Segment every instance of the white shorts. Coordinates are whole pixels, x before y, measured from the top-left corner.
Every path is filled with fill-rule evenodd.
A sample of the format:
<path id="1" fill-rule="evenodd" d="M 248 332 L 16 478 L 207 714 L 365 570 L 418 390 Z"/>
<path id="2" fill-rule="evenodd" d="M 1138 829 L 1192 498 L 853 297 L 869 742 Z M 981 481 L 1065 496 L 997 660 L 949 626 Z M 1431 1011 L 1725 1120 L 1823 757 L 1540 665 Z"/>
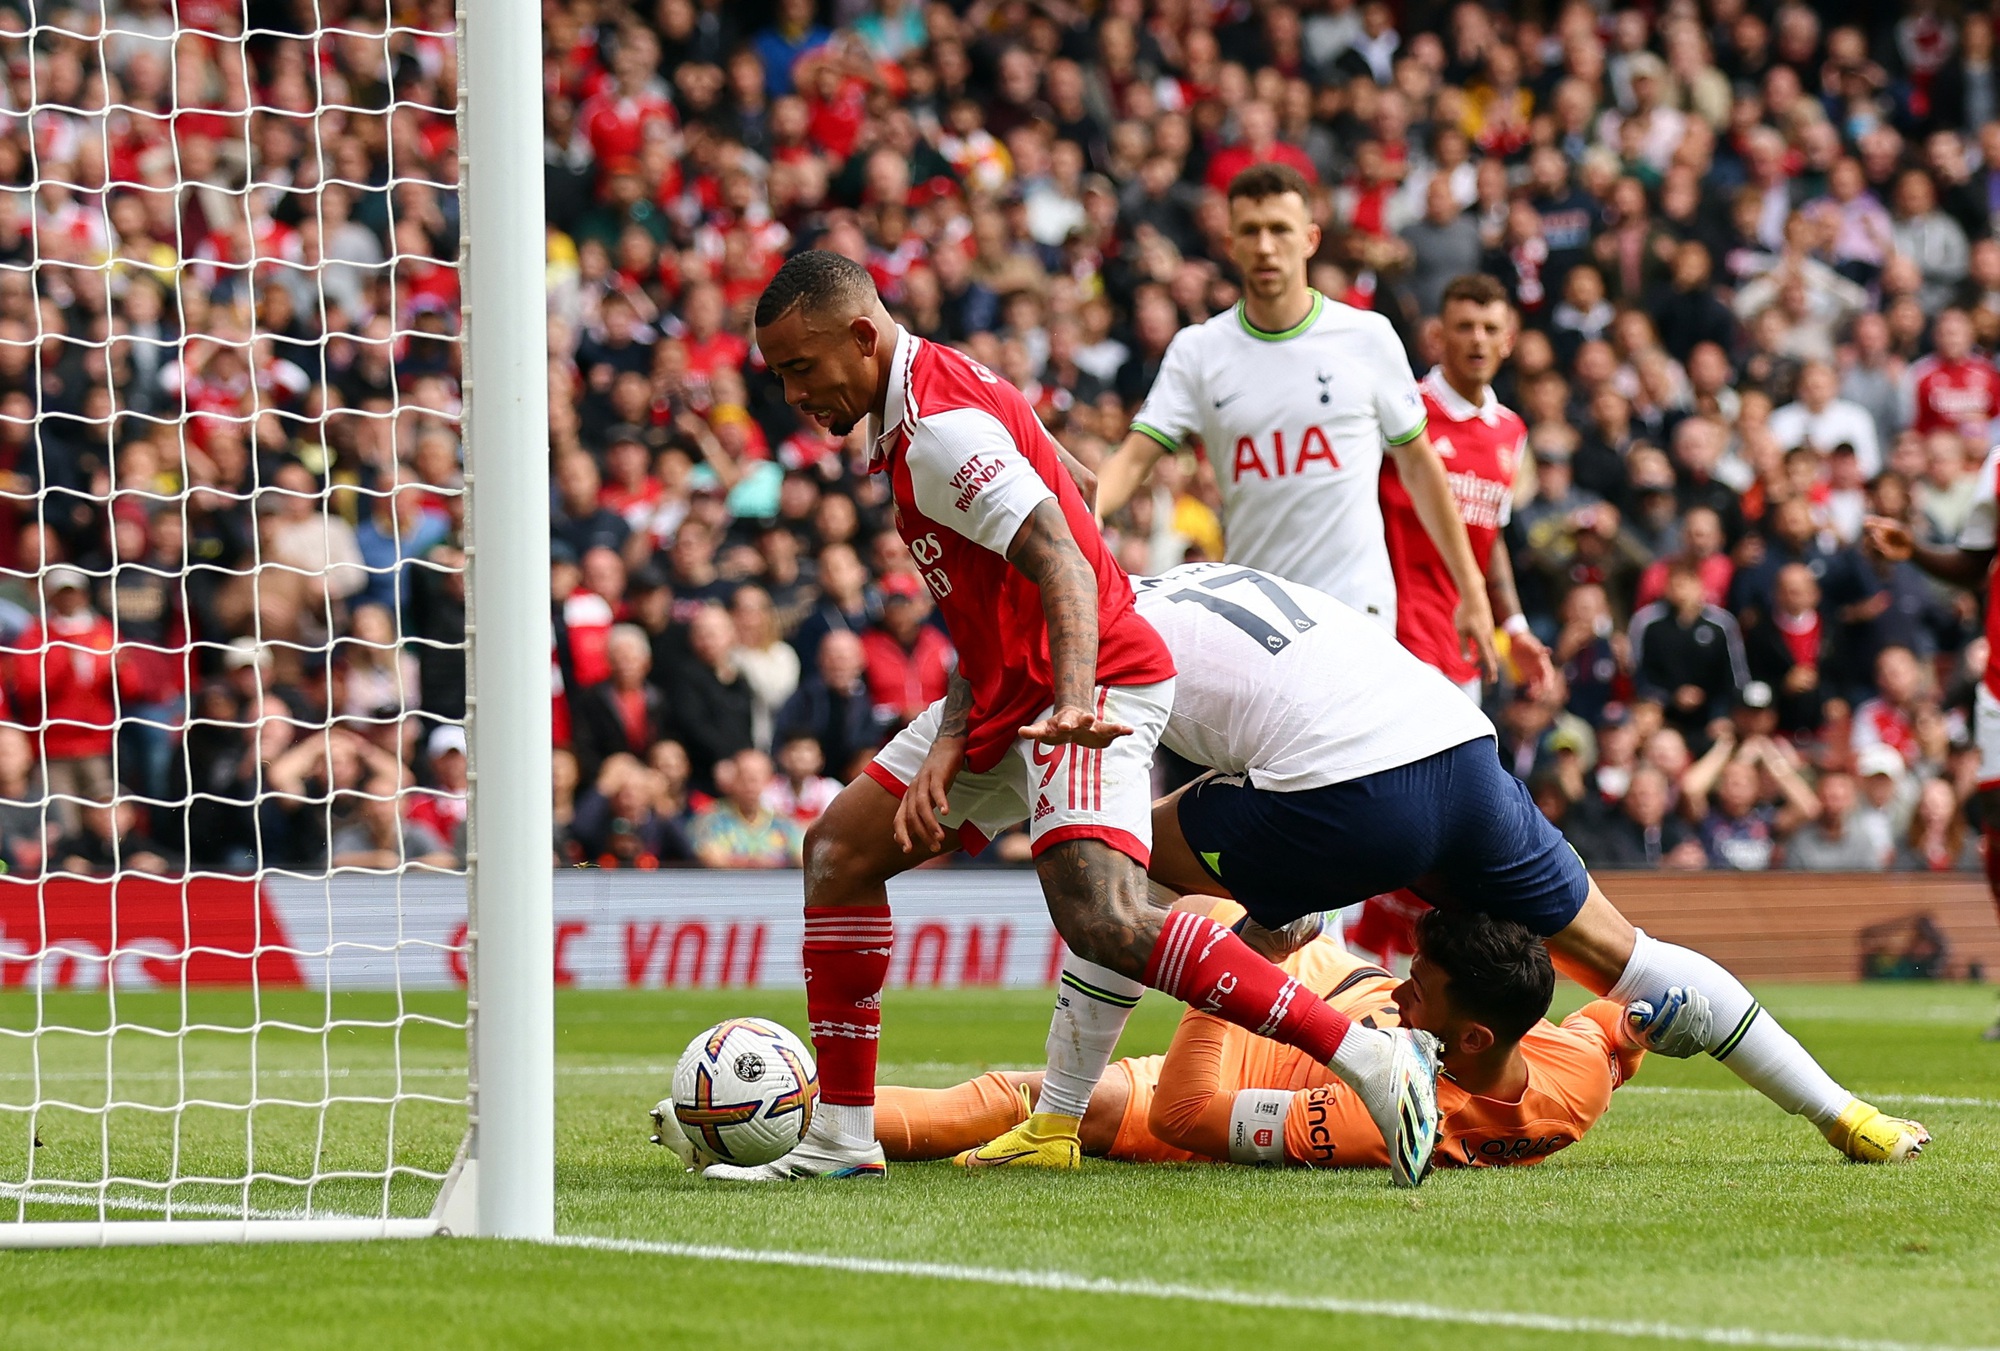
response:
<path id="1" fill-rule="evenodd" d="M 990 770 L 960 773 L 947 794 L 951 807 L 942 824 L 957 828 L 965 852 L 976 855 L 998 834 L 1026 819 L 1034 856 L 1062 840 L 1097 838 L 1145 866 L 1150 864 L 1153 756 L 1172 709 L 1173 680 L 1143 686 L 1097 687 L 1098 717 L 1135 729 L 1102 749 L 1018 740 Z M 931 705 L 877 754 L 864 771 L 899 799 L 921 768 L 940 726 L 942 703 Z"/>
<path id="2" fill-rule="evenodd" d="M 1464 695 L 1476 706 L 1483 707 L 1483 696 L 1484 690 L 1482 677 L 1476 676 L 1462 682 L 1454 682 L 1459 691 Z"/>
<path id="3" fill-rule="evenodd" d="M 1982 791 L 2000 786 L 2000 701 L 1982 680 L 1975 690 L 1974 721 L 1974 742 L 1979 754 L 1977 786 Z"/>

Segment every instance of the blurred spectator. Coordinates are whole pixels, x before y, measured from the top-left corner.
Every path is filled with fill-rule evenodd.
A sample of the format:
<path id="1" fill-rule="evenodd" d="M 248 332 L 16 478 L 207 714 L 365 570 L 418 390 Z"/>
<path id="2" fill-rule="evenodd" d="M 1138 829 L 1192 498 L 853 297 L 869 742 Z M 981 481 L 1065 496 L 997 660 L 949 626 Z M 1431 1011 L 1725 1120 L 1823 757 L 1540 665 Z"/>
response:
<path id="1" fill-rule="evenodd" d="M 1875 685 L 1879 693 L 1855 707 L 1852 740 L 1855 751 L 1862 752 L 1873 746 L 1886 746 L 1901 755 L 1907 765 L 1915 759 L 1918 749 L 1915 729 L 1917 701 L 1924 685 L 1924 670 L 1908 647 L 1886 647 L 1875 661 Z"/>
<path id="2" fill-rule="evenodd" d="M 1872 871 L 1882 869 L 1888 863 L 1865 831 L 1859 828 L 1856 789 L 1852 776 L 1836 770 L 1822 775 L 1815 790 L 1821 808 L 1816 817 L 1798 829 L 1789 840 L 1786 851 L 1786 867 L 1797 870 L 1822 871 Z"/>
<path id="3" fill-rule="evenodd" d="M 1708 723 L 1727 715 L 1737 693 L 1749 679 L 1738 623 L 1727 611 L 1706 602 L 1700 569 L 1680 559 L 1669 567 L 1665 598 L 1635 612 L 1630 630 L 1637 690 L 1642 696 L 1659 700 L 1666 710 L 1668 719 L 1690 739 L 1702 736 Z"/>
<path id="4" fill-rule="evenodd" d="M 883 610 L 881 619 L 862 636 L 868 686 L 878 720 L 895 725 L 906 724 L 943 696 L 957 656 L 944 632 L 928 622 L 932 612 L 929 594 L 920 578 L 910 573 L 891 573 L 882 579 Z"/>
<path id="5" fill-rule="evenodd" d="M 717 764 L 754 745 L 755 692 L 734 661 L 735 625 L 722 605 L 711 603 L 700 606 L 689 623 L 687 656 L 673 669 L 654 678 L 661 686 L 679 740 L 687 750 L 696 784 L 714 784 Z"/>
<path id="6" fill-rule="evenodd" d="M 44 581 L 46 624 L 32 624 L 18 639 L 20 652 L 15 661 L 16 695 L 44 765 L 47 787 L 59 819 L 73 827 L 80 822 L 79 804 L 109 802 L 114 794 L 111 773 L 112 729 L 119 691 L 112 654 L 116 636 L 111 622 L 91 609 L 85 575 L 72 567 L 51 569 Z"/>
<path id="7" fill-rule="evenodd" d="M 1774 697 L 1779 727 L 1787 733 L 1814 733 L 1823 725 L 1828 689 L 1845 689 L 1847 680 L 1839 648 L 1837 627 L 1825 621 L 1820 609 L 1820 587 L 1808 566 L 1793 562 L 1778 569 L 1773 607 L 1768 611 L 1752 611 L 1743 635 L 1747 673 L 1753 681 L 1764 684 Z"/>
<path id="8" fill-rule="evenodd" d="M 355 818 L 333 834 L 331 845 L 331 867 L 395 872 L 407 868 L 450 869 L 459 863 L 447 842 L 422 821 L 404 817 L 399 811 L 393 784 L 376 781 L 369 783 Z"/>
<path id="9" fill-rule="evenodd" d="M 621 753 L 641 757 L 662 738 L 669 724 L 666 696 L 650 680 L 653 671 L 651 644 L 644 632 L 635 625 L 621 624 L 611 630 L 608 643 L 609 678 L 580 690 L 571 703 L 572 747 L 581 779 L 595 781 L 606 759 Z"/>
<path id="10" fill-rule="evenodd" d="M 1706 852 L 1698 833 L 1676 814 L 1670 813 L 1668 776 L 1650 765 L 1634 770 L 1627 791 L 1618 806 L 1595 830 L 1572 837 L 1587 864 L 1594 868 L 1650 868 L 1701 869 L 1706 865 Z"/>
<path id="11" fill-rule="evenodd" d="M 778 773 L 764 791 L 763 802 L 771 811 L 796 822 L 802 827 L 810 825 L 828 808 L 841 789 L 841 782 L 824 776 L 824 757 L 818 742 L 810 736 L 795 736 L 781 742 L 777 755 Z"/>
<path id="12" fill-rule="evenodd" d="M 82 808 L 80 826 L 57 841 L 50 853 L 54 870 L 100 877 L 127 870 L 159 875 L 178 870 L 178 860 L 172 851 L 157 841 L 140 826 L 140 810 L 131 802 L 121 801 L 115 804 L 90 805 Z"/>
<path id="13" fill-rule="evenodd" d="M 1951 784 L 1945 779 L 1932 779 L 1924 784 L 1906 836 L 1897 843 L 1892 866 L 1898 871 L 1925 872 L 1948 871 L 1977 871 L 1983 866 L 1976 836 L 1968 829 Z"/>
<path id="14" fill-rule="evenodd" d="M 731 657 L 748 682 L 753 693 L 752 714 L 752 739 L 757 746 L 771 746 L 777 712 L 791 697 L 799 685 L 801 665 L 797 651 L 782 640 L 770 595 L 759 586 L 747 585 L 738 589 L 729 606 L 738 637 Z"/>
<path id="15" fill-rule="evenodd" d="M 1871 478 L 1883 465 L 1874 420 L 1865 408 L 1839 396 L 1839 381 L 1831 365 L 1817 360 L 1804 365 L 1798 380 L 1798 400 L 1773 411 L 1768 426 L 1782 448 L 1810 445 L 1824 455 L 1843 445 L 1853 448 L 1862 476 Z"/>
<path id="16" fill-rule="evenodd" d="M 1818 799 L 1776 745 L 1766 737 L 1753 736 L 1739 743 L 1733 731 L 1725 729 L 1707 752 L 1681 779 L 1684 810 L 1697 820 L 1710 867 L 1743 871 L 1762 871 L 1775 866 L 1780 843 L 1801 824 L 1816 817 L 1822 808 Z"/>
<path id="17" fill-rule="evenodd" d="M 866 678 L 865 656 L 861 639 L 843 629 L 828 634 L 818 645 L 816 671 L 805 679 L 777 718 L 777 741 L 782 745 L 797 739 L 811 739 L 819 747 L 826 762 L 842 779 L 853 776 L 861 760 L 881 745 L 887 727 L 878 714 Z"/>
<path id="18" fill-rule="evenodd" d="M 772 763 L 765 753 L 750 748 L 731 757 L 727 788 L 722 798 L 696 814 L 689 830 L 690 841 L 704 867 L 777 868 L 798 866 L 803 840 L 802 827 L 792 816 L 779 814 L 765 804 L 764 796 L 772 781 Z"/>

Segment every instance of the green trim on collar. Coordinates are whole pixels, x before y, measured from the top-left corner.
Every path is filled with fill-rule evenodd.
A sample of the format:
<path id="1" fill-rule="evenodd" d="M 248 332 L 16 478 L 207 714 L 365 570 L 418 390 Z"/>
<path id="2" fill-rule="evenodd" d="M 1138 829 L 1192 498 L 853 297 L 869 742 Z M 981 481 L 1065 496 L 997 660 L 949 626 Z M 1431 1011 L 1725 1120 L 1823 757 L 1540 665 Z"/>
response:
<path id="1" fill-rule="evenodd" d="M 1308 330 L 1319 318 L 1324 308 L 1325 297 L 1315 290 L 1311 292 L 1314 302 L 1305 318 L 1295 326 L 1280 332 L 1268 332 L 1255 327 L 1248 319 L 1244 303 L 1240 300 L 1235 310 L 1242 330 L 1251 337 L 1268 342 L 1280 342 L 1299 336 Z"/>

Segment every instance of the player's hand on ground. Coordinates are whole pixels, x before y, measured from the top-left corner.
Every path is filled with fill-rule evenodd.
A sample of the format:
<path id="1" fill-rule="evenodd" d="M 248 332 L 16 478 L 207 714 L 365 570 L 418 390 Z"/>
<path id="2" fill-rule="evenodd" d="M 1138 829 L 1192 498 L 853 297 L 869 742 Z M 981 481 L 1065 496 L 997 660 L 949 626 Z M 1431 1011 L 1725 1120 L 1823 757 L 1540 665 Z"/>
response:
<path id="1" fill-rule="evenodd" d="M 1130 735 L 1134 729 L 1127 725 L 1100 719 L 1085 708 L 1070 705 L 1057 708 L 1039 721 L 1019 729 L 1019 736 L 1048 745 L 1074 744 L 1094 749 L 1103 749 L 1120 737 Z"/>
<path id="2" fill-rule="evenodd" d="M 1632 1041 L 1646 1051 L 1672 1058 L 1689 1058 L 1706 1050 L 1713 1032 L 1713 1015 L 1709 1000 L 1693 987 L 1671 986 L 1657 1008 L 1649 1001 L 1635 1000 L 1625 1007 L 1625 1025 Z"/>
<path id="3" fill-rule="evenodd" d="M 902 852 L 913 854 L 921 844 L 934 852 L 944 849 L 946 829 L 942 819 L 950 812 L 948 794 L 964 761 L 964 740 L 954 736 L 939 736 L 935 740 L 922 765 L 899 802 L 894 821 L 894 837 Z"/>
<path id="4" fill-rule="evenodd" d="M 1863 519 L 1863 544 L 1866 552 L 1890 562 L 1898 562 L 1908 560 L 1914 552 L 1914 539 L 1908 527 L 1896 519 L 1871 514 Z"/>
<path id="5" fill-rule="evenodd" d="M 1494 625 L 1489 601 L 1483 594 L 1462 595 L 1455 612 L 1455 625 L 1463 650 L 1478 660 L 1484 680 L 1491 681 L 1496 679 L 1500 670 L 1497 650 L 1493 636 Z"/>

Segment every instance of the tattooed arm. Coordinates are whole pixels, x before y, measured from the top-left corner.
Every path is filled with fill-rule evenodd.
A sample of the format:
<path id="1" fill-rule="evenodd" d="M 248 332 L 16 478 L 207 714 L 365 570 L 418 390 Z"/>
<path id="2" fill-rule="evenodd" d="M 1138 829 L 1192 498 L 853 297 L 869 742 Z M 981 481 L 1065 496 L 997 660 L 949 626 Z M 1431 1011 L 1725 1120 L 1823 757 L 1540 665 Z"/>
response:
<path id="1" fill-rule="evenodd" d="M 897 806 L 894 821 L 894 836 L 903 853 L 913 853 L 920 842 L 936 852 L 944 848 L 947 829 L 941 820 L 949 811 L 948 794 L 963 763 L 972 693 L 970 682 L 956 671 L 950 677 L 940 716 L 940 727 L 925 760 Z"/>
<path id="2" fill-rule="evenodd" d="M 1487 571 L 1487 592 L 1494 616 L 1510 638 L 1510 660 L 1529 692 L 1538 696 L 1555 674 L 1549 649 L 1529 629 L 1519 600 L 1505 534 L 1497 534 L 1493 543 Z"/>
<path id="3" fill-rule="evenodd" d="M 1076 543 L 1060 508 L 1053 499 L 1042 502 L 1021 526 L 1007 552 L 1009 562 L 1039 587 L 1047 625 L 1054 697 L 1052 714 L 1021 730 L 1021 735 L 1049 744 L 1075 743 L 1100 748 L 1133 730 L 1125 725 L 1101 721 L 1094 714 L 1098 637 L 1098 593 L 1096 576 Z"/>

